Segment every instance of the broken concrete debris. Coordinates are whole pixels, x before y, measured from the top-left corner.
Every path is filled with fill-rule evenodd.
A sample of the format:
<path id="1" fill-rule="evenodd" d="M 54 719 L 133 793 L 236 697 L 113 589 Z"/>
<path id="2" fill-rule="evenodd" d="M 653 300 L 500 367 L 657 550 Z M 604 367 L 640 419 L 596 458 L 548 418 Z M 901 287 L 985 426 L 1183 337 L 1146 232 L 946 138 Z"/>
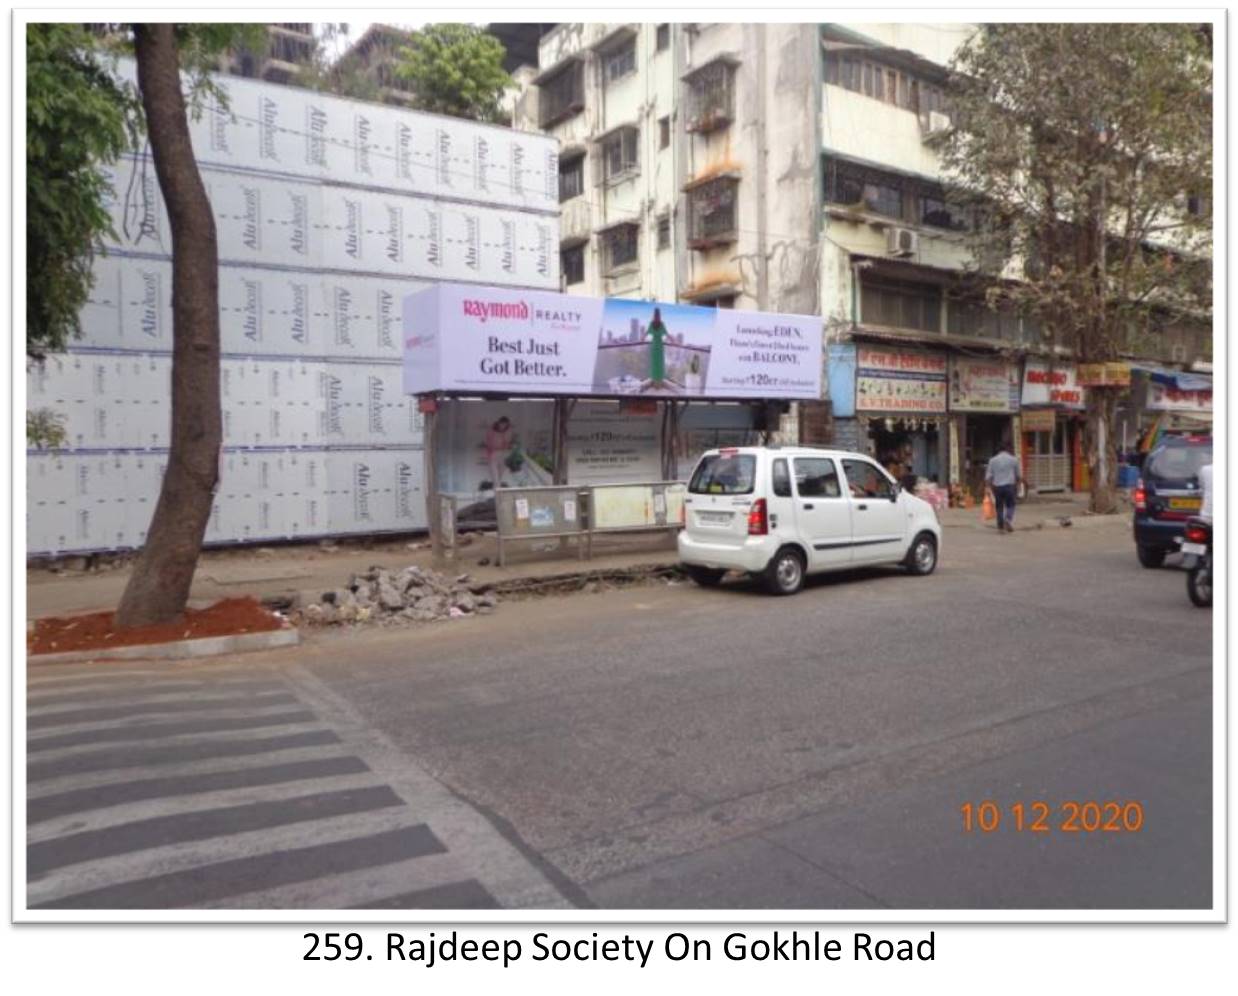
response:
<path id="1" fill-rule="evenodd" d="M 323 592 L 317 601 L 301 605 L 300 620 L 311 625 L 359 624 L 366 623 L 393 624 L 411 622 L 428 622 L 492 613 L 500 600 L 491 585 L 473 582 L 467 574 L 451 577 L 417 566 L 394 570 L 375 565 L 364 572 L 353 574 L 344 587 Z"/>

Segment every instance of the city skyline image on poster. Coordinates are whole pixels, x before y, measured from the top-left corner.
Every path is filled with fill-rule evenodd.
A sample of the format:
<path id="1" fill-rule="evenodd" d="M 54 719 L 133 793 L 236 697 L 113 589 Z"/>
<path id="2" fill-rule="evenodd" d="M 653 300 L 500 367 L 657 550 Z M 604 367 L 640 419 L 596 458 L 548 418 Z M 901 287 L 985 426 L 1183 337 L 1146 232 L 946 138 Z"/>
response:
<path id="1" fill-rule="evenodd" d="M 619 299 L 606 299 L 600 328 L 593 389 L 599 393 L 663 396 L 700 395 L 705 391 L 712 348 L 711 335 L 716 329 L 716 310 L 698 307 Z"/>

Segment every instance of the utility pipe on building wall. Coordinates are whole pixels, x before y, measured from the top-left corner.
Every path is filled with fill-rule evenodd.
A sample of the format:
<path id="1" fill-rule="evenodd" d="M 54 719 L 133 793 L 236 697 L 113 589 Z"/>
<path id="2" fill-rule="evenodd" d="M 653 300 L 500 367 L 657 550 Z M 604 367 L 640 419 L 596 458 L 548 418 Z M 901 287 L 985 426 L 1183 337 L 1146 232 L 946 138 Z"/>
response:
<path id="1" fill-rule="evenodd" d="M 768 156 L 767 123 L 769 119 L 767 111 L 766 52 L 766 25 L 760 22 L 756 27 L 757 66 L 757 101 L 759 121 L 757 125 L 757 205 L 758 273 L 758 310 L 769 311 L 769 287 L 768 272 L 769 262 L 767 242 L 767 186 Z"/>

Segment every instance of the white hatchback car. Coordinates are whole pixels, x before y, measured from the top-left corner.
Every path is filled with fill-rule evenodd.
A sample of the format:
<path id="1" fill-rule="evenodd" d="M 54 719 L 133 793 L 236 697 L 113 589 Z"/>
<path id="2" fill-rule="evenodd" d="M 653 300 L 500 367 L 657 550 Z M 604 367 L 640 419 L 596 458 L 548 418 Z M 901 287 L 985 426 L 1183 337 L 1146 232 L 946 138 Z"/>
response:
<path id="1" fill-rule="evenodd" d="M 806 575 L 887 563 L 902 564 L 913 574 L 926 575 L 935 570 L 941 546 L 941 526 L 932 506 L 904 490 L 869 456 L 851 452 L 799 447 L 742 447 L 708 450 L 698 462 L 684 498 L 684 527 L 678 538 L 679 559 L 700 585 L 716 585 L 728 570 L 741 570 L 761 579 L 772 593 L 790 595 L 799 590 Z"/>

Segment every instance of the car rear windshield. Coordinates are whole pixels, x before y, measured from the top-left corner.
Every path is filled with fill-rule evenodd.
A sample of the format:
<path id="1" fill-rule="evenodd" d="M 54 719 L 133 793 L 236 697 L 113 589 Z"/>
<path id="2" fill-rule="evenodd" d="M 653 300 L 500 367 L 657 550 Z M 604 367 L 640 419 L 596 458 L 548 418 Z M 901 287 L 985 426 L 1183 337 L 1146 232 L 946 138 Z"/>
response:
<path id="1" fill-rule="evenodd" d="M 712 494 L 739 495 L 752 493 L 754 485 L 756 460 L 752 454 L 714 454 L 703 457 L 692 477 L 689 487 L 690 492 L 696 494 Z"/>
<path id="2" fill-rule="evenodd" d="M 1212 448 L 1206 445 L 1194 446 L 1165 446 L 1152 454 L 1145 469 L 1145 475 L 1154 478 L 1174 480 L 1183 480 L 1196 478 L 1200 469 L 1212 462 Z"/>

